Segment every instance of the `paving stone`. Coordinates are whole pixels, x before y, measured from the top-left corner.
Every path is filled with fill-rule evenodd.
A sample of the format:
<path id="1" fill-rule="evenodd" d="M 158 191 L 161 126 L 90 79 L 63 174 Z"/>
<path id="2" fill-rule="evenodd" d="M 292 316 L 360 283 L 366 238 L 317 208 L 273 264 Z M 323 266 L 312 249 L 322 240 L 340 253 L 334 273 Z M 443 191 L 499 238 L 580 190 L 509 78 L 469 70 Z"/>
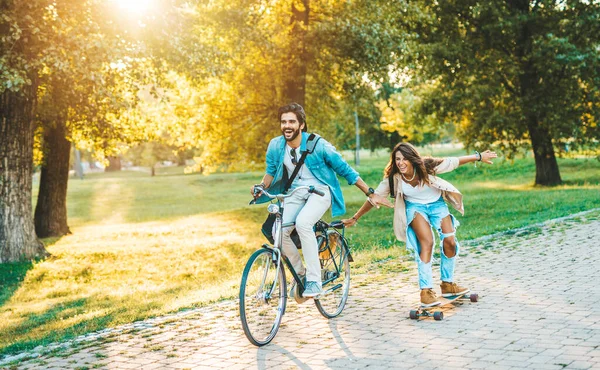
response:
<path id="1" fill-rule="evenodd" d="M 419 292 L 416 286 L 416 271 L 411 261 L 401 263 L 411 269 L 407 272 L 393 273 L 374 272 L 352 276 L 352 286 L 346 308 L 338 318 L 328 320 L 322 317 L 310 301 L 300 305 L 290 299 L 279 332 L 271 344 L 258 348 L 249 343 L 243 333 L 237 312 L 237 301 L 233 300 L 101 331 L 68 342 L 36 348 L 33 353 L 25 353 L 17 369 L 73 369 L 82 366 L 110 369 L 140 368 L 145 369 L 344 369 L 494 369 L 600 369 L 600 294 L 591 294 L 600 280 L 600 248 L 595 241 L 600 239 L 600 210 L 579 216 L 577 222 L 567 219 L 539 226 L 540 232 L 496 236 L 465 242 L 457 268 L 457 280 L 481 295 L 478 303 L 466 302 L 446 311 L 444 321 L 438 322 L 430 319 L 410 320 L 407 313 L 418 303 Z M 68 357 L 53 357 L 51 349 L 67 348 L 57 352 Z M 8 358 L 0 361 L 0 369 L 8 368 Z M 439 277 L 439 266 L 434 268 L 434 277 Z M 586 254 L 578 255 L 578 250 L 585 250 Z"/>

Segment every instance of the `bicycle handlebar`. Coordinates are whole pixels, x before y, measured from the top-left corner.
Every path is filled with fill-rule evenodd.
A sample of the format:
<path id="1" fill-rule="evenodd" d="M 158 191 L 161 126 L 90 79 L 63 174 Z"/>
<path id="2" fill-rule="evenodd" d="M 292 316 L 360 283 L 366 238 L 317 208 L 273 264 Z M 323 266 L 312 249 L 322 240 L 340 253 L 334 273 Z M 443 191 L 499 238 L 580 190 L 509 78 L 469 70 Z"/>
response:
<path id="1" fill-rule="evenodd" d="M 282 194 L 272 195 L 262 187 L 259 185 L 255 185 L 254 190 L 255 194 L 259 194 L 262 193 L 271 199 L 275 199 L 276 198 L 280 200 L 290 197 L 297 191 L 303 189 L 307 189 L 309 193 L 313 193 L 324 197 L 325 193 L 317 189 L 313 186 L 300 186 L 291 191 L 289 194 Z"/>
<path id="2" fill-rule="evenodd" d="M 313 187 L 310 187 L 313 189 L 309 189 L 309 192 L 316 194 L 322 197 L 326 194 L 325 193 Z"/>

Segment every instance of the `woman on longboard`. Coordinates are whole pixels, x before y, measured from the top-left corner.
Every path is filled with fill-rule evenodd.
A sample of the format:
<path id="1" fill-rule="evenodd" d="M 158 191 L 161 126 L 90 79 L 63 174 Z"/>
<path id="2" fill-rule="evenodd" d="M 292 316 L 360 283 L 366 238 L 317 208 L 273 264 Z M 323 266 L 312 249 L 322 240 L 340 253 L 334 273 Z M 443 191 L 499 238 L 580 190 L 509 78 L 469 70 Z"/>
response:
<path id="1" fill-rule="evenodd" d="M 454 234 L 459 223 L 449 211 L 446 202 L 450 203 L 455 209 L 464 214 L 462 195 L 453 185 L 437 176 L 442 173 L 449 172 L 464 164 L 478 161 L 489 164 L 493 163 L 490 159 L 497 158 L 497 154 L 489 150 L 469 156 L 439 158 L 421 157 L 415 147 L 408 143 L 399 143 L 393 149 L 390 160 L 384 171 L 384 177 L 374 193 L 384 197 L 390 196 L 395 199 L 393 226 L 397 239 L 405 242 L 408 250 L 413 251 L 418 268 L 419 284 L 421 291 L 420 298 L 422 307 L 431 307 L 441 304 L 433 289 L 432 266 L 431 260 L 434 246 L 433 227 L 437 231 L 440 239 L 441 271 L 441 289 L 442 297 L 466 294 L 470 290 L 454 282 L 454 274 L 456 259 L 459 253 L 459 245 Z M 367 200 L 353 217 L 342 221 L 347 226 L 354 226 L 361 217 L 372 209 L 373 205 Z"/>

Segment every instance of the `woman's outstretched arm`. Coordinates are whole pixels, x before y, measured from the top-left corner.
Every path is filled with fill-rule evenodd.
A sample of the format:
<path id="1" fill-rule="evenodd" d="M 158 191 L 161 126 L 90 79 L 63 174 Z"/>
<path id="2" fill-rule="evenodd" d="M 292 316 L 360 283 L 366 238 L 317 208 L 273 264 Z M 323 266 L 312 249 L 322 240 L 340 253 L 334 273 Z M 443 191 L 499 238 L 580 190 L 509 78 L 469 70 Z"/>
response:
<path id="1" fill-rule="evenodd" d="M 346 227 L 350 227 L 355 225 L 362 216 L 370 211 L 373 207 L 373 206 L 369 200 L 367 200 L 361 207 L 352 217 L 352 218 L 347 219 L 343 219 L 342 222 Z"/>
<path id="2" fill-rule="evenodd" d="M 489 150 L 485 151 L 480 153 L 476 151 L 476 154 L 466 156 L 462 156 L 458 158 L 459 160 L 459 165 L 462 165 L 468 163 L 479 161 L 489 164 L 493 164 L 492 160 L 490 159 L 497 158 L 497 154 L 496 153 Z"/>
<path id="3" fill-rule="evenodd" d="M 389 201 L 387 197 L 390 195 L 389 181 L 386 176 L 380 183 L 375 192 L 378 198 L 379 202 L 374 202 L 372 198 L 368 198 L 358 211 L 349 219 L 343 219 L 342 221 L 346 227 L 352 226 L 356 224 L 359 218 L 368 212 L 375 206 L 379 207 L 381 205 L 391 208 L 395 205 Z"/>

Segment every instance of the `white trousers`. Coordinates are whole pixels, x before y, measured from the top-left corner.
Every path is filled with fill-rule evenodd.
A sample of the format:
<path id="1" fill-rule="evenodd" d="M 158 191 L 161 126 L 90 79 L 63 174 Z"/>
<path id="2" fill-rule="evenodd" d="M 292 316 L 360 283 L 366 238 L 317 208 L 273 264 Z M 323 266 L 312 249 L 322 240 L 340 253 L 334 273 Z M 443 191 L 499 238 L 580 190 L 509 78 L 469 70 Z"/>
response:
<path id="1" fill-rule="evenodd" d="M 308 193 L 308 190 L 299 190 L 291 197 L 285 200 L 282 218 L 283 224 L 294 222 L 301 241 L 303 253 L 306 265 L 306 270 L 303 266 L 299 251 L 291 239 L 290 235 L 294 228 L 292 227 L 283 228 L 282 243 L 283 254 L 289 259 L 296 272 L 303 275 L 306 274 L 306 281 L 311 281 L 321 283 L 321 270 L 318 253 L 318 247 L 316 237 L 313 228 L 316 223 L 323 215 L 331 205 L 331 193 L 327 186 L 322 185 L 314 187 L 326 194 L 322 197 L 316 194 Z"/>

